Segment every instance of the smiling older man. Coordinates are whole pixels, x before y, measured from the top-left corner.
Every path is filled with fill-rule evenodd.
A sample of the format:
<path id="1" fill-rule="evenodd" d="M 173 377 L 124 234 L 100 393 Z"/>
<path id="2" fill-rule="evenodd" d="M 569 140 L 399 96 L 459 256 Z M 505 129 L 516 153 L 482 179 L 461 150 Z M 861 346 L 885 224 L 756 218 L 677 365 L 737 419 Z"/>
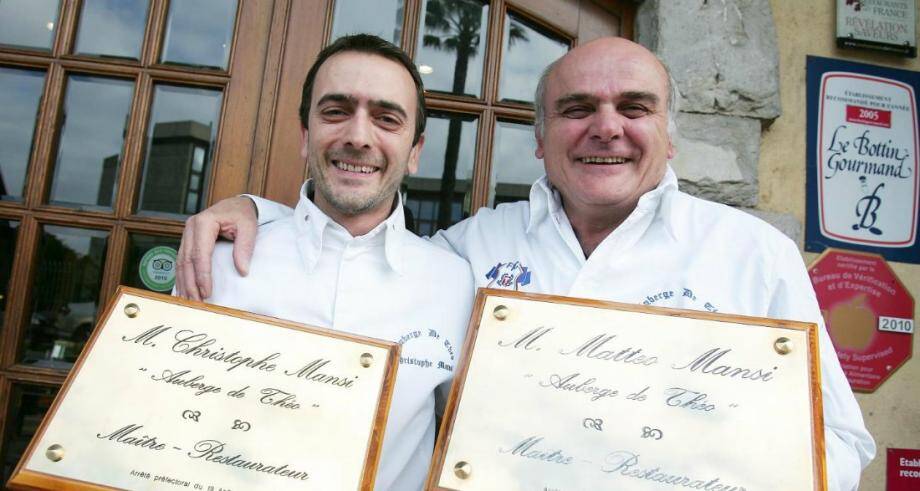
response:
<path id="1" fill-rule="evenodd" d="M 830 490 L 851 490 L 857 488 L 860 472 L 874 456 L 876 446 L 865 428 L 858 406 L 843 374 L 820 315 L 818 304 L 796 245 L 768 224 L 735 209 L 689 196 L 677 190 L 677 179 L 667 162 L 675 153 L 672 143 L 677 97 L 664 65 L 646 48 L 620 38 L 603 38 L 575 48 L 546 70 L 537 90 L 536 155 L 544 160 L 546 175 L 533 185 L 528 201 L 479 210 L 476 215 L 436 235 L 433 240 L 469 260 L 479 285 L 643 304 L 812 322 L 819 324 L 826 449 Z M 211 225 L 187 229 L 180 259 L 183 289 L 192 297 L 210 292 L 207 254 L 216 237 L 217 223 L 244 223 L 253 228 L 254 215 L 246 198 L 235 198 L 219 204 L 202 219 Z M 288 212 L 282 207 L 257 199 L 263 222 Z"/>

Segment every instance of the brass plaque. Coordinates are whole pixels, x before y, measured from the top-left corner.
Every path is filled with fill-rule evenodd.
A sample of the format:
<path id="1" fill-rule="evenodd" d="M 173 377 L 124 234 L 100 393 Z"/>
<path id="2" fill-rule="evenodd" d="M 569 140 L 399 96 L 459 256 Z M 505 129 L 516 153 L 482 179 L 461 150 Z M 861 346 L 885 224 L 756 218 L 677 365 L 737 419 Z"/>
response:
<path id="1" fill-rule="evenodd" d="M 9 485 L 25 489 L 170 489 L 185 488 L 206 491 L 372 489 L 398 360 L 397 344 L 330 331 L 121 287 L 108 308 L 16 470 Z"/>
<path id="2" fill-rule="evenodd" d="M 464 353 L 436 447 L 427 489 L 452 490 L 555 490 L 770 489 L 821 490 L 826 489 L 816 325 L 811 324 L 480 289 Z"/>

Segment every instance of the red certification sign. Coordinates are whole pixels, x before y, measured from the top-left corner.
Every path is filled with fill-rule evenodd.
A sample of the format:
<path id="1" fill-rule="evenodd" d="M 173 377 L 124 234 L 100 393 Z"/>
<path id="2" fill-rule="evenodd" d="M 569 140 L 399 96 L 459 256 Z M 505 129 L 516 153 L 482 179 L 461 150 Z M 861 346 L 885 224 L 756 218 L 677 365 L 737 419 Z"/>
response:
<path id="1" fill-rule="evenodd" d="M 873 392 L 901 365 L 912 356 L 912 347 L 914 300 L 881 255 L 828 249 L 808 269 L 826 325 L 842 367 L 854 391 Z"/>
<path id="2" fill-rule="evenodd" d="M 920 489 L 920 450 L 914 449 L 907 449 L 887 448 L 887 480 L 886 491 L 915 491 Z"/>

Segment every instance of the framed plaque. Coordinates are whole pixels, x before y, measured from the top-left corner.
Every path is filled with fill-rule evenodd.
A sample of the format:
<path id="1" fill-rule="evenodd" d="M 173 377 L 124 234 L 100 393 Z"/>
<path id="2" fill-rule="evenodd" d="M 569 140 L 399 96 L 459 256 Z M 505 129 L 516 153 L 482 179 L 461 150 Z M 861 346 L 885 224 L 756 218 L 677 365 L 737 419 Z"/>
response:
<path id="1" fill-rule="evenodd" d="M 312 327 L 120 286 L 17 467 L 9 484 L 13 489 L 189 489 L 206 491 L 372 489 L 397 368 L 399 348 L 397 344 Z"/>
<path id="2" fill-rule="evenodd" d="M 625 489 L 633 490 L 686 489 L 771 489 L 826 490 L 817 329 L 813 324 L 484 289 L 478 293 L 467 341 L 435 449 L 427 488 L 438 490 L 554 490 Z"/>

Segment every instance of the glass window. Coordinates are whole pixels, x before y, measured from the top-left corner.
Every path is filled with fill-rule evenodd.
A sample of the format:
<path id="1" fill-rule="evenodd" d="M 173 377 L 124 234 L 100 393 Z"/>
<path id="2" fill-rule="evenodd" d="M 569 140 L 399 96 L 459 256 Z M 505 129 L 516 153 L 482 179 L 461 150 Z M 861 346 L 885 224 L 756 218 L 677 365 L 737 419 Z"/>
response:
<path id="1" fill-rule="evenodd" d="M 50 51 L 53 45 L 54 35 L 56 31 L 59 8 L 59 0 L 1 0 L 0 5 L 0 43 L 14 47 L 46 50 Z"/>
<path id="2" fill-rule="evenodd" d="M 148 124 L 146 140 L 146 156 L 143 169 L 143 178 L 138 208 L 140 212 L 164 213 L 181 215 L 196 213 L 201 209 L 208 184 L 207 180 L 215 146 L 222 98 L 222 94 L 219 90 L 163 85 L 155 85 L 152 114 Z"/>
<path id="3" fill-rule="evenodd" d="M 416 61 L 427 90 L 479 97 L 481 92 L 484 53 L 487 48 L 486 35 L 488 24 L 488 5 L 478 0 L 427 0 L 420 16 L 420 25 Z"/>
<path id="4" fill-rule="evenodd" d="M 140 60 L 140 52 L 145 28 L 148 1 L 144 0 L 83 0 L 74 53 L 131 59 Z"/>
<path id="5" fill-rule="evenodd" d="M 228 66 L 234 26 L 237 9 L 237 2 L 232 0 L 172 0 L 169 4 L 169 10 L 161 58 L 161 63 L 187 65 L 191 66 L 226 70 Z"/>
<path id="6" fill-rule="evenodd" d="M 475 116 L 431 112 L 427 118 L 426 139 L 420 159 L 419 172 L 405 178 L 403 185 L 405 196 L 404 204 L 407 210 L 407 227 L 420 235 L 433 235 L 437 230 L 446 228 L 469 215 L 470 200 L 478 121 Z"/>
<path id="7" fill-rule="evenodd" d="M 39 106 L 41 101 L 45 73 L 40 71 L 0 67 L 0 132 L 0 200 L 21 200 L 25 189 L 25 178 L 32 149 L 34 131 L 37 123 Z"/>
<path id="8" fill-rule="evenodd" d="M 566 53 L 570 47 L 566 41 L 543 31 L 509 11 L 505 18 L 502 45 L 503 52 L 499 96 L 501 100 L 532 103 L 538 80 L 545 67 Z"/>
<path id="9" fill-rule="evenodd" d="M 404 0 L 335 0 L 332 34 L 331 39 L 334 40 L 347 34 L 364 33 L 374 34 L 400 47 L 403 25 Z"/>
<path id="10" fill-rule="evenodd" d="M 2 327 L 6 306 L 9 284 L 11 277 L 13 262 L 15 256 L 15 250 L 18 233 L 19 222 L 5 219 L 0 219 L 0 327 Z"/>
<path id="11" fill-rule="evenodd" d="M 492 175 L 490 180 L 489 205 L 494 206 L 506 202 L 511 202 L 528 199 L 531 185 L 544 174 L 544 168 L 542 160 L 536 158 L 535 154 L 536 144 L 533 125 L 518 122 L 498 121 L 496 126 L 493 147 Z"/>
<path id="12" fill-rule="evenodd" d="M 127 259 L 122 277 L 122 284 L 129 286 L 160 292 L 170 292 L 175 284 L 175 269 L 179 239 L 175 237 L 170 237 L 132 233 L 129 237 Z"/>
<path id="13" fill-rule="evenodd" d="M 36 433 L 46 413 L 50 408 L 58 391 L 57 387 L 17 384 L 13 384 L 9 396 L 9 405 L 6 420 L 2 460 L 3 464 L 3 482 L 7 482 L 21 457 Z"/>
<path id="14" fill-rule="evenodd" d="M 76 75 L 68 77 L 67 88 L 61 116 L 59 118 L 59 133 L 54 171 L 49 201 L 55 204 L 79 205 L 112 208 L 120 167 L 125 134 L 133 95 L 133 81 Z"/>
<path id="15" fill-rule="evenodd" d="M 31 290 L 32 304 L 29 325 L 24 336 L 20 358 L 23 363 L 43 367 L 69 369 L 94 328 L 108 242 L 109 232 L 48 225 L 43 225 L 40 234 L 34 275 Z"/>

